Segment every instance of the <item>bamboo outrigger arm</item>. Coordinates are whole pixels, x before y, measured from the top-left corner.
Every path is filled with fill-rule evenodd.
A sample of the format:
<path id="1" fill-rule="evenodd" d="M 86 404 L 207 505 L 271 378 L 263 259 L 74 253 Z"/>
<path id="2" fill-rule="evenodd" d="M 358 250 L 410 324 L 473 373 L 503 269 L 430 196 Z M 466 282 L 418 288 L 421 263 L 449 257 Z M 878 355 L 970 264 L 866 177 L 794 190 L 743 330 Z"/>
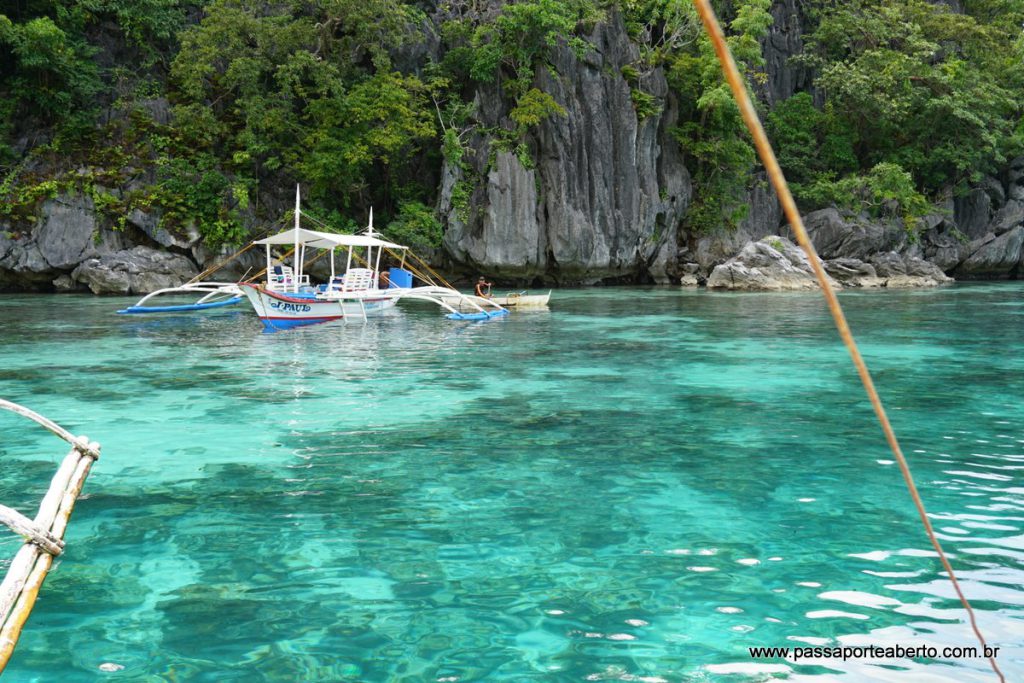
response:
<path id="1" fill-rule="evenodd" d="M 0 586 L 0 673 L 6 667 L 25 623 L 33 607 L 40 588 L 52 564 L 53 558 L 62 553 L 64 546 L 63 537 L 71 514 L 92 465 L 100 455 L 100 445 L 83 436 L 75 436 L 52 421 L 20 405 L 0 399 L 0 409 L 11 411 L 34 421 L 71 444 L 71 449 L 56 472 L 42 501 L 35 519 L 31 520 L 12 508 L 0 505 L 0 522 L 24 538 L 25 542 L 14 557 Z"/>

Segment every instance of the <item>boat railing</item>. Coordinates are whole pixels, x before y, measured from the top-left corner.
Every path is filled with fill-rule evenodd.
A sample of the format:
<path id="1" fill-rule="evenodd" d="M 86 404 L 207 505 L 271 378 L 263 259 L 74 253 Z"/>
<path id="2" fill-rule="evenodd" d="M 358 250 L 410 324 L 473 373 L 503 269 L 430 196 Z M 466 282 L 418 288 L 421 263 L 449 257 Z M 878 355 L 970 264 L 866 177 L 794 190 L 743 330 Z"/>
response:
<path id="1" fill-rule="evenodd" d="M 0 585 L 0 673 L 6 667 L 26 621 L 33 607 L 40 588 L 56 556 L 62 554 L 64 547 L 64 534 L 71 514 L 93 463 L 99 458 L 100 445 L 83 436 L 75 436 L 49 419 L 18 404 L 0 399 L 0 408 L 28 418 L 71 444 L 71 448 L 53 478 L 34 519 L 30 519 L 12 508 L 0 505 L 0 521 L 24 539 L 24 543 L 13 558 Z"/>

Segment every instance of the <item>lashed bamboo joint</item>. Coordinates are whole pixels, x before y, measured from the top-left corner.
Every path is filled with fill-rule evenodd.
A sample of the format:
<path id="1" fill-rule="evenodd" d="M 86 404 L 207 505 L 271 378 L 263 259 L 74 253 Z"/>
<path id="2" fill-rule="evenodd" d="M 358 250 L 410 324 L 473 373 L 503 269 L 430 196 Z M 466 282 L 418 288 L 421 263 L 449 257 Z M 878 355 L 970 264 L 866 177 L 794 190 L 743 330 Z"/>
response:
<path id="1" fill-rule="evenodd" d="M 25 623 L 33 607 L 41 585 L 52 564 L 53 558 L 63 552 L 64 546 L 63 538 L 69 518 L 93 463 L 100 455 L 100 445 L 83 436 L 75 436 L 52 421 L 20 405 L 0 399 L 0 408 L 27 417 L 71 444 L 71 449 L 56 472 L 33 520 L 11 508 L 0 505 L 0 521 L 26 541 L 14 557 L 0 586 L 0 673 L 6 667 Z"/>

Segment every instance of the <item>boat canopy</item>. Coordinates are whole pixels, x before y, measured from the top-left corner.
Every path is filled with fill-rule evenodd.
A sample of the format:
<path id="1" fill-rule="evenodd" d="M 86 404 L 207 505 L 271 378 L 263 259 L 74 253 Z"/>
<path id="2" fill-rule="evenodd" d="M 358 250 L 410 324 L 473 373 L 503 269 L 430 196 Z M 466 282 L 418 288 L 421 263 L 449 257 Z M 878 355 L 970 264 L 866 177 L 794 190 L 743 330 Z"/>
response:
<path id="1" fill-rule="evenodd" d="M 373 247 L 400 250 L 406 250 L 408 247 L 383 240 L 367 234 L 342 234 L 328 233 L 299 228 L 293 228 L 283 232 L 255 241 L 254 244 L 269 245 L 301 244 L 306 246 L 323 249 L 333 249 L 339 247 Z"/>

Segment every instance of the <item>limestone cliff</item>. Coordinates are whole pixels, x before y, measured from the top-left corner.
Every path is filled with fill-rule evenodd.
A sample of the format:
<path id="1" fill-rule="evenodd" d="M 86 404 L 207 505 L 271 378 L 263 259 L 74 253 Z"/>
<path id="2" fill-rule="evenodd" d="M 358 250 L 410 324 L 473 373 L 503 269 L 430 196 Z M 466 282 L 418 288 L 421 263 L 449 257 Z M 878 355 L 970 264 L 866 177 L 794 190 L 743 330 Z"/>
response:
<path id="1" fill-rule="evenodd" d="M 480 132 L 470 139 L 466 169 L 445 162 L 438 210 L 446 223 L 445 246 L 458 268 L 483 270 L 505 280 L 568 283 L 591 283 L 607 280 L 668 282 L 675 273 L 677 229 L 691 198 L 690 178 L 670 131 L 678 116 L 663 73 L 657 68 L 644 82 L 645 91 L 657 98 L 661 111 L 640 119 L 632 103 L 630 85 L 622 75 L 623 67 L 639 60 L 638 48 L 629 40 L 620 16 L 614 13 L 588 37 L 592 47 L 581 60 L 564 45 L 554 50 L 551 70 L 540 70 L 534 85 L 554 97 L 566 114 L 548 118 L 527 134 L 528 160 L 506 151 L 493 151 L 495 140 Z M 474 93 L 481 130 L 510 125 L 507 117 L 513 105 L 498 86 L 486 86 Z M 469 206 L 457 206 L 452 195 L 458 183 L 471 184 Z"/>

